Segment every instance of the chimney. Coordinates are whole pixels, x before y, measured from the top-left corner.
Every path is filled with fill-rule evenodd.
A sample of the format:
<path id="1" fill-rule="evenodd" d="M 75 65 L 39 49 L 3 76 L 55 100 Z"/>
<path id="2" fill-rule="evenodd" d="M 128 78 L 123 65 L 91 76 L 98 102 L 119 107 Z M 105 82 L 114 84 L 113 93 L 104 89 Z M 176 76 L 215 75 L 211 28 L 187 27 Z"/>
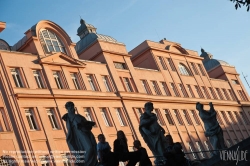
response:
<path id="1" fill-rule="evenodd" d="M 1 21 L 0 22 L 0 34 L 6 27 L 6 23 Z"/>

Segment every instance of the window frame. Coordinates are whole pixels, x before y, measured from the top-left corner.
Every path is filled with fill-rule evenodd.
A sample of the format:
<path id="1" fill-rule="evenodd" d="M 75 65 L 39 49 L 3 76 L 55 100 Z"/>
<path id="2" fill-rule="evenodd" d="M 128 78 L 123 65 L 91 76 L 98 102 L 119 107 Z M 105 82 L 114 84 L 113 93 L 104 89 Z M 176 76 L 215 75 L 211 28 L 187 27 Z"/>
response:
<path id="1" fill-rule="evenodd" d="M 102 75 L 101 78 L 102 76 L 102 80 L 106 88 L 106 92 L 113 92 L 114 91 L 111 83 L 110 78 L 108 75 Z"/>
<path id="2" fill-rule="evenodd" d="M 113 127 L 113 123 L 112 125 L 111 119 L 109 115 L 108 108 L 104 107 L 101 107 L 100 110 L 101 115 L 103 119 L 103 121 L 106 127 Z"/>
<path id="3" fill-rule="evenodd" d="M 154 90 L 156 95 L 162 95 L 162 93 L 157 82 L 158 81 L 152 80 L 151 79 L 152 86 Z"/>
<path id="4" fill-rule="evenodd" d="M 95 74 L 86 74 L 87 80 L 89 84 L 92 91 L 100 91 L 99 86 L 96 79 Z"/>
<path id="5" fill-rule="evenodd" d="M 21 68 L 17 67 L 10 67 L 10 71 L 14 84 L 16 88 L 25 88 L 26 86 L 21 72 Z M 14 70 L 16 71 L 11 71 Z"/>
<path id="6" fill-rule="evenodd" d="M 118 107 L 114 109 L 116 110 L 115 111 L 119 122 L 122 127 L 125 126 L 127 126 L 127 124 L 122 110 L 124 109 Z"/>
<path id="7" fill-rule="evenodd" d="M 185 64 L 181 63 L 179 63 L 178 66 L 179 70 L 181 75 L 188 76 L 192 76 L 191 72 L 190 71 Z"/>
<path id="8" fill-rule="evenodd" d="M 66 89 L 65 85 L 62 78 L 62 74 L 61 71 L 57 70 L 53 70 L 52 73 L 53 77 L 57 87 L 57 89 Z"/>
<path id="9" fill-rule="evenodd" d="M 30 131 L 35 131 L 39 130 L 38 122 L 36 116 L 34 112 L 34 109 L 32 108 L 24 108 L 25 115 Z M 29 120 L 27 116 L 27 114 L 29 116 Z"/>
<path id="10" fill-rule="evenodd" d="M 46 112 L 50 122 L 51 126 L 53 130 L 59 130 L 60 128 L 59 122 L 54 108 L 46 108 Z"/>

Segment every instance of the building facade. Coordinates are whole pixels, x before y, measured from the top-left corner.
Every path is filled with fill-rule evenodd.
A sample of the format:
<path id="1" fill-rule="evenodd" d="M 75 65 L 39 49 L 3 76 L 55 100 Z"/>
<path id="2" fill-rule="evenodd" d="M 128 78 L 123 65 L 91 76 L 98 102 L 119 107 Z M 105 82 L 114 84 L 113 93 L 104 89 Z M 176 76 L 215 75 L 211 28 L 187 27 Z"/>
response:
<path id="1" fill-rule="evenodd" d="M 224 61 L 214 59 L 211 54 L 202 49 L 200 55 L 195 51 L 184 49 L 180 44 L 163 39 L 159 42 L 144 41 L 128 53 L 124 44 L 107 35 L 98 34 L 95 27 L 81 19 L 77 32 L 80 39 L 78 43 L 73 43 L 67 33 L 58 25 L 50 21 L 42 20 L 25 32 L 25 36 L 13 46 L 9 46 L 5 40 L 0 39 L 0 88 L 1 92 L 0 109 L 0 154 L 1 158 L 0 165 L 6 163 L 12 159 L 16 160 L 18 165 L 32 165 L 36 166 L 59 165 L 70 165 L 67 151 L 69 150 L 66 141 L 66 128 L 65 123 L 61 118 L 66 112 L 65 105 L 66 101 L 73 101 L 79 114 L 96 123 L 92 130 L 96 138 L 102 132 L 112 147 L 118 130 L 123 130 L 128 138 L 128 144 L 132 150 L 133 141 L 138 138 L 146 148 L 146 146 L 139 132 L 139 119 L 143 111 L 144 104 L 149 101 L 154 103 L 154 112 L 165 131 L 173 136 L 175 142 L 181 142 L 185 152 L 191 152 L 213 149 L 204 134 L 204 126 L 196 110 L 195 105 L 198 101 L 204 104 L 205 109 L 209 109 L 208 103 L 212 101 L 217 112 L 217 118 L 223 129 L 226 145 L 230 146 L 250 136 L 250 99 L 236 71 L 235 67 Z M 191 160 L 209 158 L 210 153 L 191 153 L 187 155 Z M 5 27 L 5 23 L 0 21 L 0 33 Z M 149 155 L 153 154 L 148 150 Z"/>

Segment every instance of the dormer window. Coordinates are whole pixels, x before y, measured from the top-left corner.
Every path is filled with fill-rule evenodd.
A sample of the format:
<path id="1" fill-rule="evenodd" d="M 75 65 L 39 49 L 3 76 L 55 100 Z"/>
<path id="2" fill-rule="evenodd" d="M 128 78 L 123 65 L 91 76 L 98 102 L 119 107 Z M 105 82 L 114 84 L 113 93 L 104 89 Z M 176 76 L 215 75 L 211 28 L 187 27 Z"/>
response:
<path id="1" fill-rule="evenodd" d="M 184 64 L 180 63 L 178 66 L 181 74 L 184 75 L 191 76 L 191 74 L 187 68 Z"/>
<path id="2" fill-rule="evenodd" d="M 115 68 L 120 69 L 127 69 L 126 65 L 125 64 L 125 63 L 118 62 L 114 62 Z"/>
<path id="3" fill-rule="evenodd" d="M 59 37 L 54 33 L 48 30 L 42 30 L 40 33 L 40 40 L 43 47 L 46 53 L 53 52 L 62 52 L 66 54 L 66 51 L 64 46 Z"/>

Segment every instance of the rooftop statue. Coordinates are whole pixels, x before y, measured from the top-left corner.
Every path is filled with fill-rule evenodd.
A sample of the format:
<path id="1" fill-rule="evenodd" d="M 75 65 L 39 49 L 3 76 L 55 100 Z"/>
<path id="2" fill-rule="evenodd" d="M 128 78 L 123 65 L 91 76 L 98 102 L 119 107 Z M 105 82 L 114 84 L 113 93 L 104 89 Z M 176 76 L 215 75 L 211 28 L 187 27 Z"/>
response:
<path id="1" fill-rule="evenodd" d="M 94 136 L 91 131 L 93 125 L 94 127 L 95 123 L 96 122 L 87 121 L 86 118 L 79 114 L 75 114 L 75 110 L 74 103 L 69 101 L 65 105 L 66 110 L 67 109 L 68 113 L 64 114 L 62 118 L 66 123 L 67 129 L 68 131 L 66 139 L 69 148 L 71 152 L 75 157 L 76 158 L 75 165 L 80 166 L 93 166 L 97 165 L 97 152 L 96 148 L 97 144 L 95 139 Z"/>
<path id="2" fill-rule="evenodd" d="M 152 112 L 154 108 L 153 105 L 154 104 L 150 102 L 146 102 L 144 108 L 145 106 L 145 112 L 141 115 L 140 120 L 139 130 L 145 142 L 156 158 L 155 163 L 156 165 L 160 165 L 162 160 L 165 160 L 165 156 L 164 158 L 163 156 L 164 151 L 166 147 L 165 137 L 164 139 L 165 130 L 158 124 L 157 120 L 157 116 L 153 113 Z"/>
<path id="3" fill-rule="evenodd" d="M 225 149 L 226 149 L 226 147 L 224 143 L 223 132 L 217 120 L 216 115 L 217 114 L 213 106 L 212 102 L 209 103 L 210 108 L 211 109 L 207 111 L 203 109 L 203 104 L 202 104 L 198 102 L 196 104 L 196 108 L 199 112 L 199 115 L 203 122 L 205 127 L 205 136 L 208 137 L 214 149 L 214 150 Z M 215 155 L 219 153 L 219 151 L 214 151 L 213 154 L 215 154 Z"/>

